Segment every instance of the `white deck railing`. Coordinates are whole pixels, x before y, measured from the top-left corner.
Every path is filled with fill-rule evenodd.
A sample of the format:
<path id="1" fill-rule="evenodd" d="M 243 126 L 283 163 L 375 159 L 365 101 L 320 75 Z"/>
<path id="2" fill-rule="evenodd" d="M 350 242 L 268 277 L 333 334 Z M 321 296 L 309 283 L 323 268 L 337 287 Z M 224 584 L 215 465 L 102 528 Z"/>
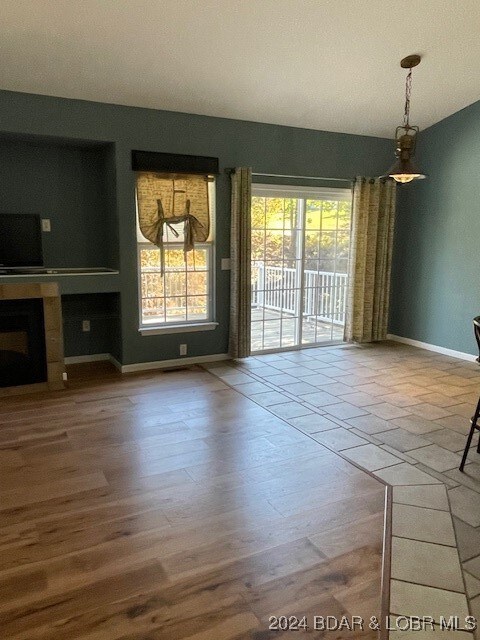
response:
<path id="1" fill-rule="evenodd" d="M 265 266 L 263 262 L 254 262 L 252 266 L 252 307 L 262 307 L 277 311 L 285 312 L 299 315 L 300 298 L 299 294 L 300 284 L 300 275 L 295 269 L 272 266 Z M 305 270 L 303 280 L 304 294 L 304 303 L 303 316 L 343 325 L 345 321 L 345 317 L 347 286 L 347 274 L 321 271 Z"/>

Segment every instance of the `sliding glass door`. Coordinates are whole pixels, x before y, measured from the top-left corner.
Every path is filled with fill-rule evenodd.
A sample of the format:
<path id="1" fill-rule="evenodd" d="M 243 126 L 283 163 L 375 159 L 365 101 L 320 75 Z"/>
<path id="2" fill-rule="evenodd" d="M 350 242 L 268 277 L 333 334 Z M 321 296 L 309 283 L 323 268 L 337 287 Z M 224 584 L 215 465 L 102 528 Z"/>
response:
<path id="1" fill-rule="evenodd" d="M 342 340 L 345 315 L 348 258 L 350 241 L 351 197 L 350 190 L 342 189 L 283 187 L 268 185 L 253 185 L 252 208 L 252 352 L 288 349 Z"/>

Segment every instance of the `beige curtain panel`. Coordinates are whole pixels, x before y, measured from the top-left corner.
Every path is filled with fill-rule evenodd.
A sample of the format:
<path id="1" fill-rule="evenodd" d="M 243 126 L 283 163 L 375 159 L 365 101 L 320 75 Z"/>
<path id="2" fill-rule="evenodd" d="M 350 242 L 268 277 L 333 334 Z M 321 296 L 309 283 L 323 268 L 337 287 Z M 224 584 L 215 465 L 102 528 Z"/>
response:
<path id="1" fill-rule="evenodd" d="M 396 186 L 394 181 L 378 179 L 356 178 L 353 191 L 352 228 L 351 251 L 349 273 L 349 288 L 347 296 L 347 313 L 344 340 L 358 342 L 368 342 L 385 340 L 387 336 L 391 267 L 396 195 Z"/>
<path id="2" fill-rule="evenodd" d="M 173 238 L 180 237 L 176 225 L 183 224 L 183 248 L 185 253 L 192 250 L 195 242 L 204 242 L 208 239 L 210 230 L 208 176 L 184 174 L 167 175 L 150 172 L 138 172 L 136 181 L 139 225 L 142 235 L 160 249 L 162 274 L 164 269 L 164 238 L 166 231 L 170 231 Z"/>
<path id="3" fill-rule="evenodd" d="M 231 174 L 231 301 L 230 324 L 230 355 L 235 358 L 243 358 L 249 356 L 251 352 L 251 338 L 250 334 L 251 316 L 251 168 L 236 168 Z"/>

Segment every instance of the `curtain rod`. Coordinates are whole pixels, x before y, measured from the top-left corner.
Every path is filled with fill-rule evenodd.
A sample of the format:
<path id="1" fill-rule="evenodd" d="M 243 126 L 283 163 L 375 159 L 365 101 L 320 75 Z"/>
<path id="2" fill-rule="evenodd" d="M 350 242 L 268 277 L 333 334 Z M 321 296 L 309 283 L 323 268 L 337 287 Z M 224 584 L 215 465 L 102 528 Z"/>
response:
<path id="1" fill-rule="evenodd" d="M 328 181 L 347 182 L 352 183 L 353 179 L 336 178 L 330 177 L 308 176 L 289 175 L 277 174 L 262 173 L 252 172 L 252 176 L 263 177 L 286 178 L 297 179 L 320 180 Z"/>

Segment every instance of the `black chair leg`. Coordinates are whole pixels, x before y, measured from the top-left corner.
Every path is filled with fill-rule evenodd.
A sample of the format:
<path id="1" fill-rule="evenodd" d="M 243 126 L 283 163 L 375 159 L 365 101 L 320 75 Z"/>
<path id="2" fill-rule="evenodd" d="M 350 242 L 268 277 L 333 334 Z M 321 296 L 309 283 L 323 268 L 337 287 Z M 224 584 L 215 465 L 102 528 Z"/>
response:
<path id="1" fill-rule="evenodd" d="M 480 416 L 480 397 L 474 414 L 471 421 L 471 427 L 466 444 L 463 455 L 460 467 L 459 468 L 461 472 L 463 472 L 474 433 L 477 428 L 478 430 L 478 420 Z M 477 452 L 480 453 L 480 438 L 477 448 Z"/>
<path id="2" fill-rule="evenodd" d="M 472 424 L 464 451 L 461 463 L 459 469 L 462 473 L 464 470 L 464 468 L 468 454 L 471 444 L 472 439 L 476 428 L 476 425 L 472 418 Z"/>

